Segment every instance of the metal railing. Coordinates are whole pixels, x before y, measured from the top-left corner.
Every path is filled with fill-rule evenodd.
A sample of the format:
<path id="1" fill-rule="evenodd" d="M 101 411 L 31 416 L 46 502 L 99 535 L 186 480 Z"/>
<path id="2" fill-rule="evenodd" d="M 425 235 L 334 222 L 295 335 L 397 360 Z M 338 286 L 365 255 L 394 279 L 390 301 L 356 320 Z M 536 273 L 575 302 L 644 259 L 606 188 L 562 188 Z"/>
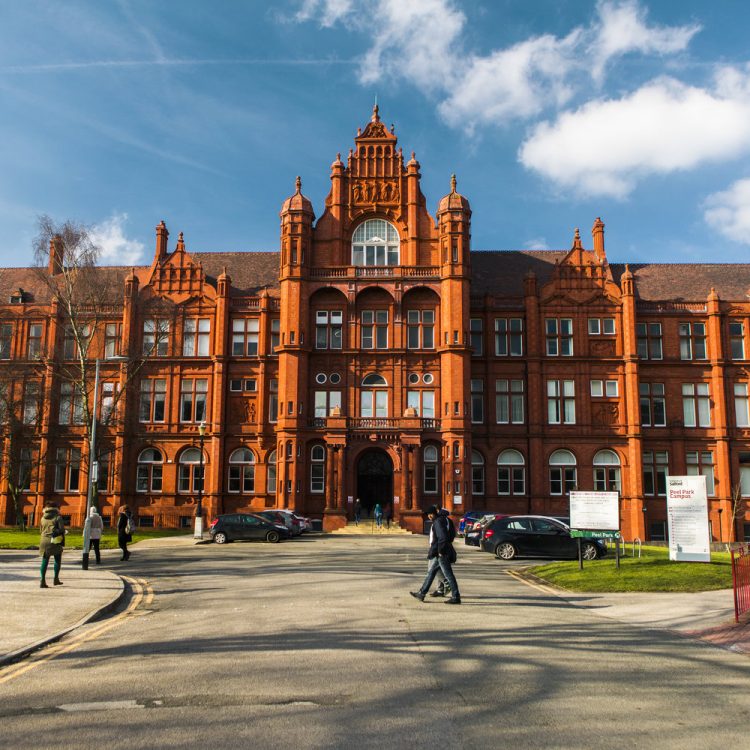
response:
<path id="1" fill-rule="evenodd" d="M 739 622 L 740 617 L 745 613 L 750 610 L 750 546 L 742 544 L 739 548 L 731 550 L 731 554 L 733 585 L 735 612 L 735 621 Z"/>

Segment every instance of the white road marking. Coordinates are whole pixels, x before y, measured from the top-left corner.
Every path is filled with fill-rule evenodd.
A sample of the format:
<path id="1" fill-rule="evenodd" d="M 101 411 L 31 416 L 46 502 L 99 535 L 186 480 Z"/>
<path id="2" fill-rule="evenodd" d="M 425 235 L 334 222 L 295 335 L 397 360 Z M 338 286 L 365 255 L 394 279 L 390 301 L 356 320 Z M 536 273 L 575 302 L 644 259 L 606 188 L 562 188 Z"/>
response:
<path id="1" fill-rule="evenodd" d="M 142 704 L 140 704 L 135 700 L 123 700 L 119 701 L 108 701 L 65 704 L 56 707 L 60 710 L 70 712 L 95 711 L 115 710 L 137 708 L 142 709 L 146 707 Z"/>

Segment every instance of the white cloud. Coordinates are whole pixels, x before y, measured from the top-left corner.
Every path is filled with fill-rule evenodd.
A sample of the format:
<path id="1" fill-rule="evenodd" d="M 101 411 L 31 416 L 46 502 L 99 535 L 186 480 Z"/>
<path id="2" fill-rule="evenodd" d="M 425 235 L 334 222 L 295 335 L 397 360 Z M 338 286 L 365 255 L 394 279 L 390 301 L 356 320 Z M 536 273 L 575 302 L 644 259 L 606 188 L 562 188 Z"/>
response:
<path id="1" fill-rule="evenodd" d="M 587 194 L 625 197 L 643 176 L 690 169 L 705 163 L 724 161 L 750 151 L 750 100 L 746 95 L 750 87 L 750 75 L 747 70 L 725 69 L 718 74 L 714 90 L 689 86 L 669 78 L 659 79 L 620 99 L 592 101 L 575 111 L 563 113 L 553 122 L 544 122 L 536 126 L 519 150 L 519 159 L 523 165 L 550 179 L 559 187 Z"/>
<path id="2" fill-rule="evenodd" d="M 599 2 L 597 6 L 598 20 L 592 28 L 592 38 L 589 48 L 593 63 L 592 74 L 597 80 L 602 76 L 606 64 L 613 58 L 632 52 L 644 54 L 660 55 L 671 54 L 685 50 L 693 37 L 701 29 L 699 25 L 668 27 L 648 26 L 646 21 L 647 11 L 635 0 L 625 0 L 621 2 Z"/>
<path id="3" fill-rule="evenodd" d="M 348 16 L 354 10 L 354 0 L 304 0 L 301 7 L 294 16 L 294 20 L 298 22 L 304 22 L 317 19 L 319 24 L 323 27 L 331 27 Z"/>
<path id="4" fill-rule="evenodd" d="M 547 250 L 551 248 L 545 237 L 536 237 L 528 240 L 523 245 L 524 249 L 533 251 L 540 250 Z"/>
<path id="5" fill-rule="evenodd" d="M 735 182 L 725 191 L 717 192 L 707 197 L 704 206 L 704 218 L 708 225 L 730 240 L 750 245 L 750 179 L 742 179 Z"/>
<path id="6" fill-rule="evenodd" d="M 108 219 L 92 227 L 90 234 L 93 242 L 101 248 L 100 262 L 105 265 L 133 265 L 142 263 L 145 247 L 141 241 L 127 239 L 124 233 L 124 226 L 127 221 L 127 214 L 123 213 L 114 215 Z"/>

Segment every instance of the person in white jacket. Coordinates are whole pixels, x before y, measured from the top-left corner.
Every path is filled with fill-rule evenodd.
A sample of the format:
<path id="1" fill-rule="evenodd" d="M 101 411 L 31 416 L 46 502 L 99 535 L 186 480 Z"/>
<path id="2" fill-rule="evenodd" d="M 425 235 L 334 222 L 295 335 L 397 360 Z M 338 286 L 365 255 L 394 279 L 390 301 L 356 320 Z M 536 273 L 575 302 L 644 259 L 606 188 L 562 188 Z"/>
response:
<path id="1" fill-rule="evenodd" d="M 89 515 L 85 522 L 85 526 L 88 528 L 90 544 L 94 551 L 97 565 L 101 563 L 100 542 L 103 531 L 103 520 L 96 507 L 91 507 Z"/>

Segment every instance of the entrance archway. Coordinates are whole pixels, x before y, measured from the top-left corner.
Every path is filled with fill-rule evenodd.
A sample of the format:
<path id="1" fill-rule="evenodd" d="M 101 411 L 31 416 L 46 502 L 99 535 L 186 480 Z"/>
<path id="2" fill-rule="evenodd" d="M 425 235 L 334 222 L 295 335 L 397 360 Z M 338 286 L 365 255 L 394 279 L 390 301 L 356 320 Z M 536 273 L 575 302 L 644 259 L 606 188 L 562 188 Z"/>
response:
<path id="1" fill-rule="evenodd" d="M 357 483 L 357 496 L 360 500 L 363 510 L 366 515 L 370 516 L 375 505 L 379 502 L 384 509 L 387 504 L 393 504 L 393 463 L 388 454 L 383 449 L 371 449 L 364 452 L 358 459 L 356 471 Z"/>

